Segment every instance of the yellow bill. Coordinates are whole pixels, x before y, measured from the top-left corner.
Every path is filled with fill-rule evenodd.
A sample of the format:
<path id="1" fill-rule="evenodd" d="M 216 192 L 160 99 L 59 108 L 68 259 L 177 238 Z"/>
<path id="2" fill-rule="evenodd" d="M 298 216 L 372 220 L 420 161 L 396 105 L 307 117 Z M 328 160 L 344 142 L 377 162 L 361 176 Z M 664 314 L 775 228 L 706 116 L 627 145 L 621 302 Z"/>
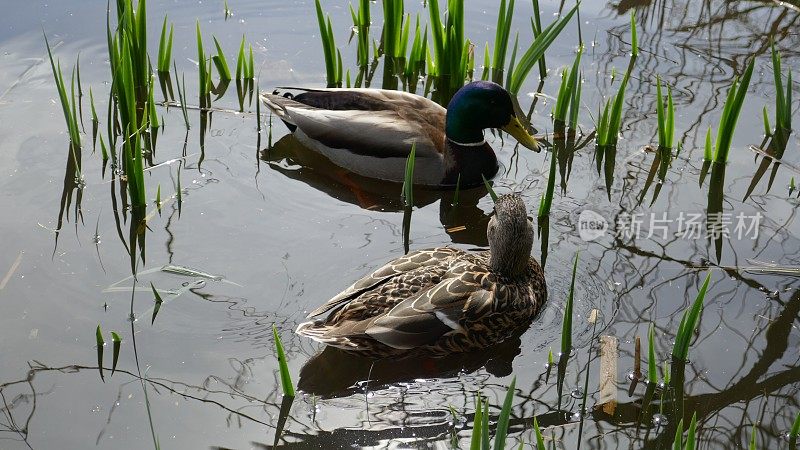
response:
<path id="1" fill-rule="evenodd" d="M 510 134 L 522 145 L 537 152 L 541 151 L 537 140 L 533 135 L 531 135 L 516 116 L 512 116 L 509 122 L 500 129 Z"/>

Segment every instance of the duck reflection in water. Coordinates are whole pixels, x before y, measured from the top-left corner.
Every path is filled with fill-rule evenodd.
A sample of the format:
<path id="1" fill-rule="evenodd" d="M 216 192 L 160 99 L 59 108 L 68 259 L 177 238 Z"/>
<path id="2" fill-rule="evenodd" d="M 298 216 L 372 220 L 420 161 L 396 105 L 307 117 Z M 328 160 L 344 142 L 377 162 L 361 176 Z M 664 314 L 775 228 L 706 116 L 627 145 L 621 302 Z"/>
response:
<path id="1" fill-rule="evenodd" d="M 292 179 L 300 181 L 334 198 L 366 209 L 387 212 L 402 212 L 405 207 L 400 197 L 402 185 L 398 183 L 364 177 L 337 166 L 323 156 L 309 149 L 299 142 L 293 134 L 286 134 L 270 148 L 261 150 L 260 157 L 270 168 Z M 421 208 L 440 200 L 440 221 L 453 242 L 481 246 L 488 245 L 485 231 L 490 217 L 478 206 L 478 202 L 488 194 L 484 186 L 460 190 L 458 194 L 458 204 L 453 207 L 455 191 L 419 186 L 414 187 L 414 206 Z"/>
<path id="2" fill-rule="evenodd" d="M 307 361 L 301 369 L 297 389 L 323 398 L 346 397 L 363 391 L 362 383 L 366 382 L 371 390 L 390 384 L 424 378 L 445 378 L 474 372 L 485 367 L 486 371 L 497 377 L 509 376 L 512 372 L 512 363 L 515 357 L 521 353 L 521 343 L 519 334 L 496 345 L 474 352 L 454 354 L 443 357 L 427 357 L 411 358 L 399 362 L 394 358 L 375 360 L 333 347 L 327 347 Z"/>

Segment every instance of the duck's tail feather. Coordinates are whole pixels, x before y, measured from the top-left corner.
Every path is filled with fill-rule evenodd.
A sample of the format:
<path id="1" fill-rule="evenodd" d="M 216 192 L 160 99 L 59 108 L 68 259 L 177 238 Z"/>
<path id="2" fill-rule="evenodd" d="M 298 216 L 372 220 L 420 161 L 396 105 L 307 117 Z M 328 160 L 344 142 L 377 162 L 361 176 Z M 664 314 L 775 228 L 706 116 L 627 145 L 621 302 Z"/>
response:
<path id="1" fill-rule="evenodd" d="M 293 101 L 290 94 L 279 95 L 277 89 L 273 94 L 263 93 L 261 95 L 261 101 L 289 128 L 291 132 L 295 131 L 297 127 L 296 123 L 292 120 L 291 115 L 287 112 L 286 105 L 287 102 Z"/>
<path id="2" fill-rule="evenodd" d="M 328 333 L 330 327 L 321 323 L 320 321 L 308 321 L 299 324 L 296 333 L 303 336 L 308 337 L 318 342 L 331 346 L 347 350 L 359 350 L 359 345 L 348 338 L 343 336 L 329 336 Z"/>

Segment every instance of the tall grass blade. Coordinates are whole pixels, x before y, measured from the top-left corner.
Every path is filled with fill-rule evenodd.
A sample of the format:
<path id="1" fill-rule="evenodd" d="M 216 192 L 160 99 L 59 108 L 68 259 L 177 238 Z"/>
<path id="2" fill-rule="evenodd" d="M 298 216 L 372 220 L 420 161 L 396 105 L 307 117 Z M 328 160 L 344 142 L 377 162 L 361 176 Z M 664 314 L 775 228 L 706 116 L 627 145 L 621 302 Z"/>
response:
<path id="1" fill-rule="evenodd" d="M 697 418 L 697 414 L 698 413 L 694 412 L 692 418 L 687 435 L 686 443 L 683 450 L 696 450 L 696 434 Z"/>
<path id="2" fill-rule="evenodd" d="M 510 30 L 514 12 L 515 0 L 509 0 L 508 5 L 505 0 L 501 0 L 499 10 L 496 26 L 496 31 L 494 49 L 492 63 L 491 67 L 492 71 L 492 80 L 498 83 L 502 83 L 502 77 L 505 66 L 505 61 L 510 34 Z"/>
<path id="3" fill-rule="evenodd" d="M 752 75 L 754 67 L 754 57 L 748 65 L 740 81 L 736 78 L 731 87 L 724 107 L 717 134 L 716 145 L 716 151 L 714 157 L 714 161 L 718 163 L 723 163 L 727 162 L 729 152 L 738 119 Z"/>
<path id="4" fill-rule="evenodd" d="M 533 10 L 534 12 L 531 21 L 534 34 L 534 38 L 538 37 L 541 33 L 542 30 L 541 25 L 541 17 L 539 4 L 539 0 L 532 0 Z M 547 74 L 545 54 L 540 57 L 538 63 L 540 71 L 540 79 L 544 79 Z"/>
<path id="5" fill-rule="evenodd" d="M 546 450 L 546 449 L 540 427 L 538 423 L 538 418 L 534 416 L 534 421 L 533 423 L 536 441 L 536 450 Z"/>
<path id="6" fill-rule="evenodd" d="M 572 318 L 573 314 L 574 292 L 575 281 L 579 254 L 576 253 L 574 260 L 570 288 L 565 306 L 565 307 L 562 325 L 561 346 L 561 350 L 562 358 L 569 356 L 572 346 Z"/>
<path id="7" fill-rule="evenodd" d="M 483 178 L 484 185 L 493 201 L 494 202 L 496 202 L 498 198 L 497 194 L 494 191 L 491 185 L 487 179 L 482 175 L 482 180 Z"/>
<path id="8" fill-rule="evenodd" d="M 546 190 L 541 198 L 538 213 L 538 217 L 541 218 L 549 216 L 553 198 L 555 185 L 557 161 L 558 157 L 557 153 L 558 151 L 554 145 L 551 157 Z"/>
<path id="9" fill-rule="evenodd" d="M 578 4 L 566 14 L 555 21 L 542 31 L 534 40 L 531 45 L 521 57 L 519 62 L 515 68 L 511 81 L 507 88 L 512 94 L 518 94 L 527 76 L 532 68 L 543 55 L 549 46 L 567 25 L 578 8 Z"/>
<path id="10" fill-rule="evenodd" d="M 159 47 L 157 65 L 158 72 L 165 73 L 169 72 L 173 42 L 173 36 L 174 26 L 170 25 L 169 35 L 166 34 L 167 26 L 167 17 L 165 14 L 159 43 Z"/>
<path id="11" fill-rule="evenodd" d="M 405 206 L 409 207 L 413 206 L 413 187 L 415 163 L 416 143 L 413 143 L 405 165 L 405 173 L 401 198 Z"/>
<path id="12" fill-rule="evenodd" d="M 677 425 L 674 437 L 673 443 L 672 450 L 683 450 L 683 419 L 681 419 Z"/>
<path id="13" fill-rule="evenodd" d="M 121 348 L 121 339 L 118 333 L 112 331 L 111 333 L 113 345 L 113 351 L 112 370 L 111 374 L 112 378 L 115 372 L 118 361 Z"/>
<path id="14" fill-rule="evenodd" d="M 96 331 L 97 358 L 98 362 L 98 367 L 100 375 L 102 381 L 104 381 L 103 364 L 103 355 L 105 343 L 100 325 L 98 324 Z"/>
<path id="15" fill-rule="evenodd" d="M 797 445 L 797 439 L 800 432 L 800 414 L 798 414 L 794 421 L 792 426 L 788 435 L 789 445 L 789 449 L 795 449 Z"/>
<path id="16" fill-rule="evenodd" d="M 476 408 L 473 420 L 473 428 L 470 446 L 470 450 L 481 450 L 482 445 L 483 423 L 483 401 L 480 395 L 476 395 Z"/>
<path id="17" fill-rule="evenodd" d="M 511 382 L 507 391 L 501 411 L 498 418 L 495 436 L 495 441 L 494 450 L 504 450 L 507 437 L 511 411 L 515 391 L 516 377 L 514 377 Z"/>
<path id="18" fill-rule="evenodd" d="M 285 353 L 284 348 L 274 323 L 272 328 L 279 365 L 281 382 L 283 394 L 288 397 L 295 397 L 295 390 L 291 378 Z"/>
<path id="19" fill-rule="evenodd" d="M 223 50 L 216 37 L 213 37 L 214 42 L 217 50 L 217 54 L 212 58 L 222 81 L 227 81 L 231 80 L 231 75 Z"/>
<path id="20" fill-rule="evenodd" d="M 702 313 L 703 305 L 704 300 L 710 279 L 711 273 L 709 272 L 706 277 L 690 310 L 684 312 L 681 322 L 678 329 L 673 347 L 672 356 L 673 360 L 685 361 L 688 355 L 688 351 L 691 339 L 700 317 Z"/>
<path id="21" fill-rule="evenodd" d="M 649 328 L 648 335 L 648 381 L 651 383 L 658 383 L 657 369 L 657 365 L 655 351 L 655 329 L 653 323 L 651 323 Z"/>
<path id="22" fill-rule="evenodd" d="M 637 32 L 635 14 L 636 9 L 632 9 L 631 12 L 630 17 L 631 37 L 632 55 L 634 58 L 638 57 L 639 52 Z"/>

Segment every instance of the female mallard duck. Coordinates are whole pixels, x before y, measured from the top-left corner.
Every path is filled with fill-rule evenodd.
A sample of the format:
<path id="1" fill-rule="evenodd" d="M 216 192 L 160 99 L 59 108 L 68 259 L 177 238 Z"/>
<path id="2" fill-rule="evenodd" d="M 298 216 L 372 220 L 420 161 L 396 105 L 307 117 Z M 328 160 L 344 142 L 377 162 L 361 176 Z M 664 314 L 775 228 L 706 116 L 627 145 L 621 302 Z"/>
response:
<path id="1" fill-rule="evenodd" d="M 437 356 L 486 348 L 524 331 L 547 298 L 546 284 L 541 266 L 531 256 L 534 229 L 526 214 L 526 209 L 519 195 L 509 194 L 498 198 L 486 233 L 491 248 L 487 252 L 471 253 L 447 247 L 416 251 L 390 262 L 348 288 L 311 313 L 308 318 L 327 314 L 326 318 L 317 319 L 300 324 L 297 333 L 334 347 L 376 358 L 417 354 Z"/>
<path id="2" fill-rule="evenodd" d="M 495 175 L 499 167 L 494 151 L 484 138 L 483 129 L 500 128 L 511 134 L 524 146 L 538 151 L 537 141 L 522 124 L 522 114 L 518 113 L 510 94 L 496 83 L 477 81 L 466 85 L 455 94 L 446 110 L 427 98 L 399 91 L 374 89 L 310 89 L 297 95 L 262 94 L 262 100 L 290 129 L 300 142 L 328 158 L 335 164 L 363 176 L 398 182 L 404 181 L 405 162 L 413 144 L 416 143 L 414 183 L 429 186 L 455 186 L 460 174 L 462 187 L 482 184 L 482 176 L 488 179 Z"/>

